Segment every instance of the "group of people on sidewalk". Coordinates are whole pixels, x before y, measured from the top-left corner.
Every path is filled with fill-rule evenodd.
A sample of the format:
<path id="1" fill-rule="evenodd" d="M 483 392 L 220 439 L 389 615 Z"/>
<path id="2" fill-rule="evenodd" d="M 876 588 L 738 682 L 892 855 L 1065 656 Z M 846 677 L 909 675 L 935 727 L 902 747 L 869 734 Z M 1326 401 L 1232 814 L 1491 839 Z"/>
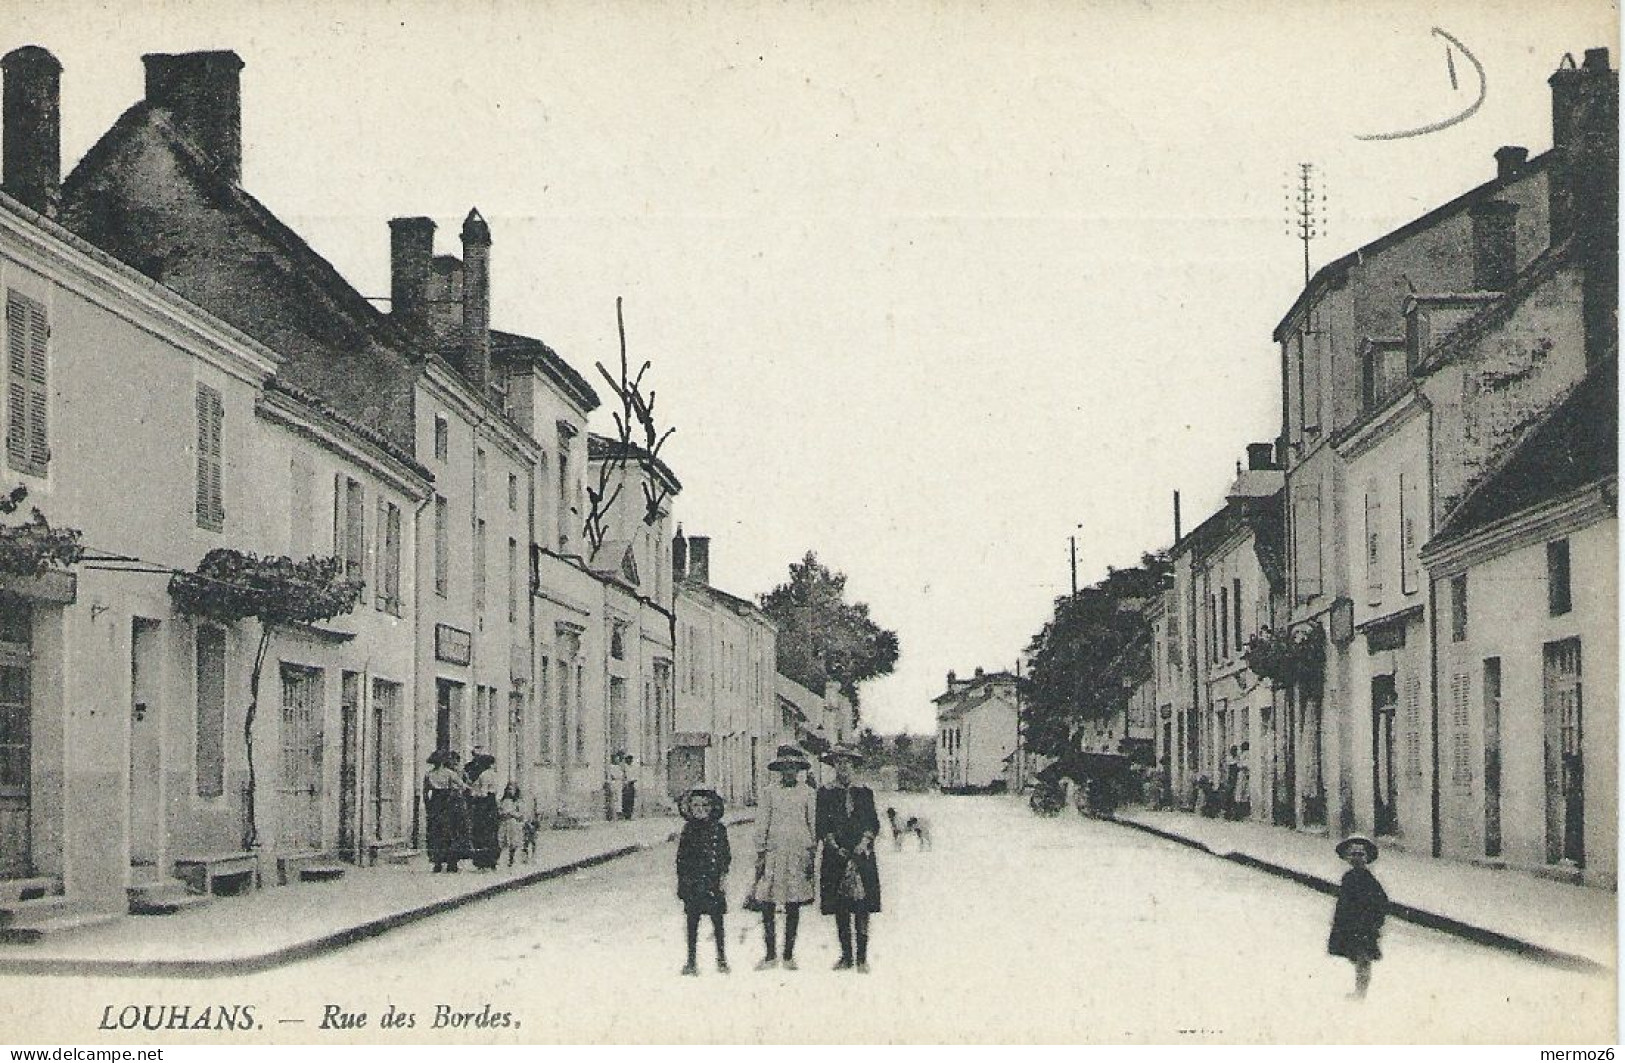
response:
<path id="1" fill-rule="evenodd" d="M 423 781 L 426 822 L 426 843 L 433 872 L 458 873 L 462 859 L 469 859 L 477 870 L 490 871 L 496 868 L 505 852 L 510 868 L 517 854 L 523 852 L 527 859 L 533 854 L 537 815 L 534 805 L 525 803 L 518 784 L 510 781 L 498 797 L 494 775 L 495 757 L 477 751 L 464 767 L 457 752 L 439 749 L 428 758 L 430 768 Z"/>
<path id="2" fill-rule="evenodd" d="M 814 791 L 800 780 L 812 765 L 800 748 L 781 745 L 768 767 L 779 779 L 763 793 L 756 817 L 754 876 L 743 907 L 761 914 L 766 954 L 756 969 L 797 969 L 795 954 L 801 908 L 817 899 L 822 913 L 834 917 L 841 953 L 835 969 L 868 972 L 869 917 L 881 910 L 881 888 L 874 844 L 881 830 L 872 789 L 853 784 L 851 771 L 861 755 L 851 746 L 837 746 L 822 758 L 834 768 L 834 783 Z M 732 855 L 722 819 L 723 799 L 711 789 L 695 789 L 683 796 L 682 811 L 687 821 L 679 841 L 676 865 L 679 897 L 685 908 L 687 958 L 682 975 L 697 975 L 697 934 L 702 917 L 710 920 L 715 943 L 717 970 L 727 972 L 724 924 L 727 901 L 725 886 Z M 783 916 L 782 953 L 778 929 L 780 912 Z"/>

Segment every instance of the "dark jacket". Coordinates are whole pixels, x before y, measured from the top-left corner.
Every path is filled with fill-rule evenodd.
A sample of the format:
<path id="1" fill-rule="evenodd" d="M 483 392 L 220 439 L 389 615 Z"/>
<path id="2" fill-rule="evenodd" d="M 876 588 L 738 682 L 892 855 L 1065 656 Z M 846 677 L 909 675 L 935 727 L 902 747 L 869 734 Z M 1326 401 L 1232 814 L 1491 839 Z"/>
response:
<path id="1" fill-rule="evenodd" d="M 1379 940 L 1388 905 L 1387 895 L 1373 874 L 1367 868 L 1350 868 L 1343 877 L 1336 904 L 1328 945 L 1328 953 L 1354 960 L 1381 960 Z"/>
<path id="2" fill-rule="evenodd" d="M 820 879 L 821 910 L 825 915 L 848 912 L 877 912 L 881 910 L 881 890 L 873 844 L 880 831 L 873 793 L 868 787 L 855 786 L 844 788 L 831 786 L 820 789 L 817 796 L 815 829 L 822 848 Z M 843 896 L 840 885 L 849 863 L 856 864 L 865 895 L 861 900 L 853 901 Z M 855 852 L 857 845 L 866 835 L 870 842 L 867 854 L 859 856 Z"/>
<path id="3" fill-rule="evenodd" d="M 731 851 L 726 829 L 718 820 L 691 820 L 685 824 L 680 836 L 676 858 L 679 896 L 688 912 L 706 914 L 725 912 L 727 907 L 724 883 L 731 864 Z"/>

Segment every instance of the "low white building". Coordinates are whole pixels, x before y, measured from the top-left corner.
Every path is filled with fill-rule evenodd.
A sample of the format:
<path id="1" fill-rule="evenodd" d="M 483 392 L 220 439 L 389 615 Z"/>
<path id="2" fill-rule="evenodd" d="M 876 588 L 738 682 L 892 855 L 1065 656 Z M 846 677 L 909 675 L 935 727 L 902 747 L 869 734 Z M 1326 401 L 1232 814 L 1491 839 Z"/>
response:
<path id="1" fill-rule="evenodd" d="M 1016 675 L 1005 671 L 989 673 L 978 667 L 972 679 L 960 681 L 952 671 L 947 674 L 947 689 L 933 701 L 937 707 L 937 775 L 939 787 L 946 791 L 984 790 L 1009 787 L 1009 775 L 1019 743 L 1019 709 Z"/>

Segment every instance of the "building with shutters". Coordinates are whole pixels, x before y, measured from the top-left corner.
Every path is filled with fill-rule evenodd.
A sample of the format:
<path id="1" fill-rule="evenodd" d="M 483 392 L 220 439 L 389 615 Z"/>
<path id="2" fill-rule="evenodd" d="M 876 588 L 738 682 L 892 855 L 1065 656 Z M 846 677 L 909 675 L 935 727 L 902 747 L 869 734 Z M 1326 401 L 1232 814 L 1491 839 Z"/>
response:
<path id="1" fill-rule="evenodd" d="M 206 870 L 225 880 L 274 882 L 313 853 L 359 854 L 402 838 L 411 824 L 410 740 L 415 541 L 409 516 L 429 495 L 429 476 L 405 448 L 279 378 L 285 356 L 79 238 L 59 223 L 57 61 L 32 47 L 5 57 L 7 150 L 0 206 L 0 281 L 7 303 L 7 467 L 53 524 L 80 529 L 87 554 L 73 572 L 5 582 L 0 601 L 0 896 L 11 932 L 30 933 L 127 911 L 179 887 L 171 876 Z M 337 554 L 365 587 L 359 608 L 327 624 L 276 629 L 266 646 L 255 731 L 257 851 L 246 852 L 248 753 L 243 739 L 250 675 L 262 631 L 252 620 L 224 628 L 175 611 L 169 578 L 221 547 L 263 555 Z M 107 381 L 134 376 L 142 389 L 109 389 Z M 361 520 L 381 533 L 362 536 Z"/>
<path id="2" fill-rule="evenodd" d="M 715 788 L 730 805 L 756 803 L 779 741 L 791 740 L 784 732 L 777 667 L 777 625 L 754 603 L 720 590 L 712 584 L 710 538 L 684 535 L 679 529 L 674 545 L 676 640 L 676 730 L 689 737 L 675 750 L 670 784 L 677 791 L 701 784 Z"/>
<path id="3" fill-rule="evenodd" d="M 937 782 L 942 791 L 959 793 L 1011 788 L 1011 765 L 1020 746 L 1018 678 L 1008 671 L 988 673 L 978 666 L 970 679 L 960 680 L 953 671 L 947 674 L 945 691 L 935 699 L 937 722 Z"/>

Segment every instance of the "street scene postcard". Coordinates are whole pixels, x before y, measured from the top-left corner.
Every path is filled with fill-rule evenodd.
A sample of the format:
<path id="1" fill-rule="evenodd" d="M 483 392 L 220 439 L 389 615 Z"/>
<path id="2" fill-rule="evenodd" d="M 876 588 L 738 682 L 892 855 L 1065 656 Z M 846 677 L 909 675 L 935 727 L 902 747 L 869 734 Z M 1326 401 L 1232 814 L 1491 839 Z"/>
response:
<path id="1" fill-rule="evenodd" d="M 0 439 L 0 1043 L 41 1046 L 1011 1043 L 1543 1045 L 1558 1059 L 1610 1059 L 1618 1030 L 1618 10 L 1604 0 L 1234 0 L 854 0 L 295 0 L 249 3 L 0 0 Z"/>

